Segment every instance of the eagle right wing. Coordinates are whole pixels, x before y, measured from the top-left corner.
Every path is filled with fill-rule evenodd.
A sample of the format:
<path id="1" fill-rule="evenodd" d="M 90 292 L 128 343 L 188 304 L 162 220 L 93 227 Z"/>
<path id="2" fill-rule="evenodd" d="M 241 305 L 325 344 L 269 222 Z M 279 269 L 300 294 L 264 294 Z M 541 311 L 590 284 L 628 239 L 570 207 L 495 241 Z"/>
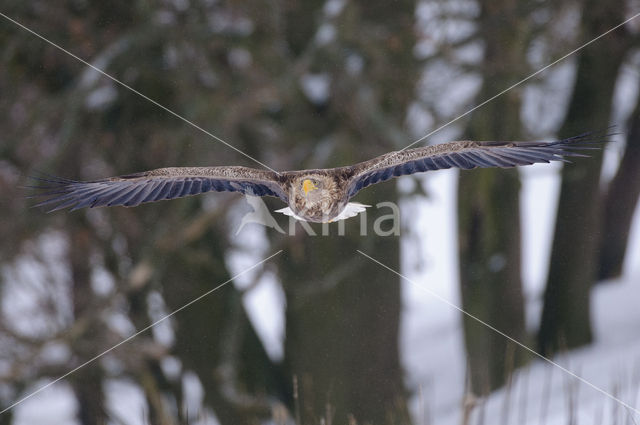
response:
<path id="1" fill-rule="evenodd" d="M 389 153 L 351 167 L 352 174 L 348 186 L 348 194 L 351 198 L 359 191 L 367 186 L 399 176 L 440 169 L 457 168 L 464 169 L 498 167 L 504 168 L 537 163 L 548 163 L 552 161 L 567 161 L 564 157 L 575 156 L 588 156 L 579 151 L 599 148 L 593 145 L 606 141 L 594 133 L 586 133 L 582 135 L 550 142 L 508 142 L 490 141 L 486 142 L 466 141 L 458 141 Z"/>

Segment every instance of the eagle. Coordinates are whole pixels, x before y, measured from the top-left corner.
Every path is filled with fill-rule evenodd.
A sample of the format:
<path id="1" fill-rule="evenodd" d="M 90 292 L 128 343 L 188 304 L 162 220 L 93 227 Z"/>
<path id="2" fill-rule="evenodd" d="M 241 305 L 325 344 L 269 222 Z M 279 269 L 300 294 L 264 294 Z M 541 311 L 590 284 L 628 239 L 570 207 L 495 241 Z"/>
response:
<path id="1" fill-rule="evenodd" d="M 487 141 L 456 141 L 387 153 L 370 160 L 353 165 L 334 168 L 277 172 L 238 166 L 191 167 L 170 167 L 90 181 L 80 181 L 48 176 L 35 178 L 41 182 L 36 188 L 42 190 L 35 196 L 44 196 L 36 206 L 51 206 L 50 211 L 65 209 L 75 210 L 88 207 L 117 206 L 133 207 L 143 203 L 179 198 L 214 191 L 238 192 L 253 196 L 270 196 L 279 198 L 289 206 L 276 211 L 306 222 L 330 222 L 349 218 L 363 211 L 366 205 L 349 201 L 362 189 L 391 178 L 434 170 L 454 168 L 466 169 L 499 167 L 504 168 L 556 161 L 570 162 L 566 157 L 586 157 L 585 149 L 599 149 L 593 145 L 603 141 L 593 137 L 593 132 L 560 140 L 515 142 Z"/>

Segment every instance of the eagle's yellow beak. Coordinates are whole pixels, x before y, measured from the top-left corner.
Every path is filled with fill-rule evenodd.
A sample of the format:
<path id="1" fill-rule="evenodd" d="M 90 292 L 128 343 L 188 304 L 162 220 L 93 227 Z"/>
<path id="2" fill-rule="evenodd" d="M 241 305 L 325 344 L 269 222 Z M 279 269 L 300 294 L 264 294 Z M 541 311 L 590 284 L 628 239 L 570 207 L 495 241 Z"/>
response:
<path id="1" fill-rule="evenodd" d="M 303 182 L 303 190 L 305 193 L 305 195 L 307 195 L 309 191 L 315 190 L 319 188 L 311 181 L 312 180 L 306 179 Z"/>

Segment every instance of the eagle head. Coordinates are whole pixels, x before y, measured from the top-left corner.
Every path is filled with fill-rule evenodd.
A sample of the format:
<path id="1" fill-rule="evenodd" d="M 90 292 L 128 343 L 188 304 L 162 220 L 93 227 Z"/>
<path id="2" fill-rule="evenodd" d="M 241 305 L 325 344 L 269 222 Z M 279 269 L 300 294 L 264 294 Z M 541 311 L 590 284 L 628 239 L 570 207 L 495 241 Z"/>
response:
<path id="1" fill-rule="evenodd" d="M 328 222 L 335 218 L 344 208 L 347 201 L 346 192 L 340 189 L 331 176 L 319 174 L 304 175 L 293 181 L 291 189 L 290 204 L 290 208 L 296 216 L 304 220 L 314 222 Z"/>

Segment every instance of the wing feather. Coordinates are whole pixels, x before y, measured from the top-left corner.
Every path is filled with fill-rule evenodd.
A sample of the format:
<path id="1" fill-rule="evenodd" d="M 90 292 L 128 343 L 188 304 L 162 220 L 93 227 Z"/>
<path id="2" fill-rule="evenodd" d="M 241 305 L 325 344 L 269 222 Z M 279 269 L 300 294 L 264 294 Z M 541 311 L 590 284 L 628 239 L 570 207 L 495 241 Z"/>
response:
<path id="1" fill-rule="evenodd" d="M 565 139 L 548 142 L 488 142 L 458 141 L 389 153 L 365 162 L 354 165 L 348 186 L 349 197 L 353 196 L 360 190 L 368 186 L 394 177 L 426 171 L 453 168 L 470 169 L 478 167 L 484 168 L 495 167 L 505 168 L 536 163 L 548 163 L 552 161 L 568 162 L 567 157 L 587 157 L 583 150 L 600 149 L 597 144 L 608 141 L 605 139 L 613 134 L 594 132 Z"/>
<path id="2" fill-rule="evenodd" d="M 44 184 L 35 188 L 42 191 L 35 196 L 45 198 L 35 206 L 48 206 L 53 211 L 68 208 L 72 210 L 88 207 L 113 206 L 136 206 L 142 203 L 179 198 L 214 191 L 233 191 L 260 196 L 276 196 L 287 202 L 287 195 L 276 173 L 244 167 L 179 167 L 177 168 L 164 168 L 133 174 L 92 181 L 78 181 L 52 177 L 43 178 L 33 177 Z"/>
<path id="3" fill-rule="evenodd" d="M 182 189 L 184 185 L 184 180 L 176 180 L 171 183 L 172 185 L 171 190 L 170 190 L 168 195 L 167 196 L 168 199 L 173 199 L 178 198 L 184 196 L 182 193 Z"/>
<path id="4" fill-rule="evenodd" d="M 152 183 L 145 185 L 140 186 L 144 188 L 138 192 L 135 197 L 129 200 L 128 206 L 132 206 L 130 207 L 136 206 L 144 202 L 152 196 L 153 192 L 157 190 L 161 183 L 159 182 L 152 182 Z"/>

